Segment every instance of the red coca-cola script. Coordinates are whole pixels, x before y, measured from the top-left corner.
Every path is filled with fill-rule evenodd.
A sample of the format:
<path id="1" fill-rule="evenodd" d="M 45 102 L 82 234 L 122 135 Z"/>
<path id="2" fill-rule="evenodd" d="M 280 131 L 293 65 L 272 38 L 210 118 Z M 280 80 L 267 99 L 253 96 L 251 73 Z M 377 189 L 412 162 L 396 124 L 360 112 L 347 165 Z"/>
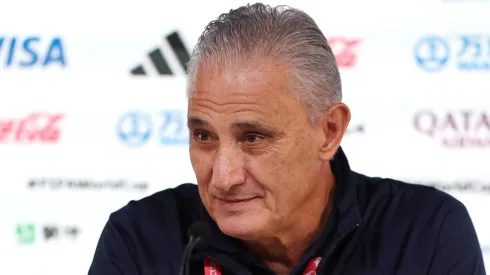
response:
<path id="1" fill-rule="evenodd" d="M 60 137 L 60 123 L 64 116 L 64 114 L 43 112 L 34 112 L 23 118 L 6 119 L 0 118 L 0 143 L 7 143 L 11 142 L 20 143 L 55 143 L 59 141 Z"/>
<path id="2" fill-rule="evenodd" d="M 340 37 L 328 37 L 328 42 L 336 58 L 337 64 L 340 68 L 350 68 L 356 65 L 357 59 L 357 48 L 361 42 L 360 39 Z"/>

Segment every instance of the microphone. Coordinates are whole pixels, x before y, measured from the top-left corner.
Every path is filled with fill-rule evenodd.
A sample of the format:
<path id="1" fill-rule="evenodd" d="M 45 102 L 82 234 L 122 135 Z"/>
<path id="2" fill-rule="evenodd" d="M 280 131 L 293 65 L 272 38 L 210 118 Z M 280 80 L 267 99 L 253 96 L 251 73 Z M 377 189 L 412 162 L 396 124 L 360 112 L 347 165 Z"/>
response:
<path id="1" fill-rule="evenodd" d="M 195 223 L 191 225 L 187 233 L 187 237 L 190 239 L 184 250 L 181 266 L 179 274 L 182 275 L 189 275 L 189 263 L 192 252 L 194 248 L 199 242 L 205 238 L 209 237 L 211 233 L 210 228 L 208 224 L 202 221 Z"/>

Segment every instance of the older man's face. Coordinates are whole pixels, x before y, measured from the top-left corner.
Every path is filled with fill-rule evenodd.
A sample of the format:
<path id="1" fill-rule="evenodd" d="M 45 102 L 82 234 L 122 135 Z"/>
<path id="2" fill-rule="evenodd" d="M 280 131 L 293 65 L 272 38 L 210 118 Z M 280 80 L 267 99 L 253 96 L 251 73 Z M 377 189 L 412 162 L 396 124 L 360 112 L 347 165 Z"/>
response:
<path id="1" fill-rule="evenodd" d="M 303 105 L 287 92 L 291 90 L 291 79 L 286 68 L 264 59 L 236 69 L 213 67 L 199 70 L 189 102 L 190 158 L 197 177 L 200 195 L 207 210 L 224 233 L 245 240 L 252 240 L 271 236 L 297 222 L 301 216 L 309 213 L 305 208 L 309 198 L 315 191 L 315 183 L 320 172 L 321 162 L 318 156 L 318 151 L 324 141 L 322 129 L 310 125 Z"/>

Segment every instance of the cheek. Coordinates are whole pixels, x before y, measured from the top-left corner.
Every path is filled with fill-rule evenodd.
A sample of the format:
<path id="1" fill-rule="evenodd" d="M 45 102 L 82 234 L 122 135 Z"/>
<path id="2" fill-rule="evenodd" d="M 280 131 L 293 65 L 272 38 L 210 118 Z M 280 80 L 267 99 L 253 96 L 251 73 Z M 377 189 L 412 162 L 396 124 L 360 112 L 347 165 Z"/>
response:
<path id="1" fill-rule="evenodd" d="M 190 152 L 190 159 L 195 175 L 200 186 L 208 185 L 212 174 L 213 164 L 212 159 L 208 155 L 204 154 L 197 150 L 190 149 L 189 154 Z"/>
<path id="2" fill-rule="evenodd" d="M 209 192 L 208 192 L 212 174 L 212 161 L 209 156 L 198 151 L 190 149 L 189 154 L 190 152 L 190 159 L 197 181 L 200 198 L 208 212 L 213 212 L 210 208 Z"/>
<path id="3" fill-rule="evenodd" d="M 251 158 L 248 162 L 248 172 L 260 186 L 264 189 L 268 206 L 273 211 L 277 213 L 282 212 L 286 215 L 293 209 L 301 204 L 305 197 L 310 192 L 307 184 L 311 181 L 311 177 L 318 173 L 314 155 L 314 149 L 306 143 L 300 140 L 286 142 L 267 154 Z"/>
<path id="4" fill-rule="evenodd" d="M 287 201 L 294 192 L 291 188 L 294 183 L 294 179 L 291 178 L 291 163 L 286 156 L 288 155 L 283 151 L 279 153 L 278 151 L 258 156 L 250 156 L 247 160 L 246 165 L 247 174 L 252 177 L 254 182 L 258 184 L 262 190 L 266 200 L 267 208 L 273 212 L 278 213 L 288 209 Z"/>

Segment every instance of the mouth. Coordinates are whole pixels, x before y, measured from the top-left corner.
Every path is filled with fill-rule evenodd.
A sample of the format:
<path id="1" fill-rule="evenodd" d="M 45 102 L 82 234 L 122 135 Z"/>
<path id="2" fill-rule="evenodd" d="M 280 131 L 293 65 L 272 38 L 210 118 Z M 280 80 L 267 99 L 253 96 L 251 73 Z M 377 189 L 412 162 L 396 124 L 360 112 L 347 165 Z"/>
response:
<path id="1" fill-rule="evenodd" d="M 238 207 L 243 206 L 248 203 L 259 197 L 252 197 L 250 198 L 218 198 L 219 203 L 225 208 L 229 208 L 231 207 L 235 208 Z"/>
<path id="2" fill-rule="evenodd" d="M 253 198 L 237 199 L 223 199 L 219 198 L 219 200 L 221 203 L 232 204 L 239 203 L 243 203 L 248 202 L 256 198 L 257 197 L 251 197 Z"/>

